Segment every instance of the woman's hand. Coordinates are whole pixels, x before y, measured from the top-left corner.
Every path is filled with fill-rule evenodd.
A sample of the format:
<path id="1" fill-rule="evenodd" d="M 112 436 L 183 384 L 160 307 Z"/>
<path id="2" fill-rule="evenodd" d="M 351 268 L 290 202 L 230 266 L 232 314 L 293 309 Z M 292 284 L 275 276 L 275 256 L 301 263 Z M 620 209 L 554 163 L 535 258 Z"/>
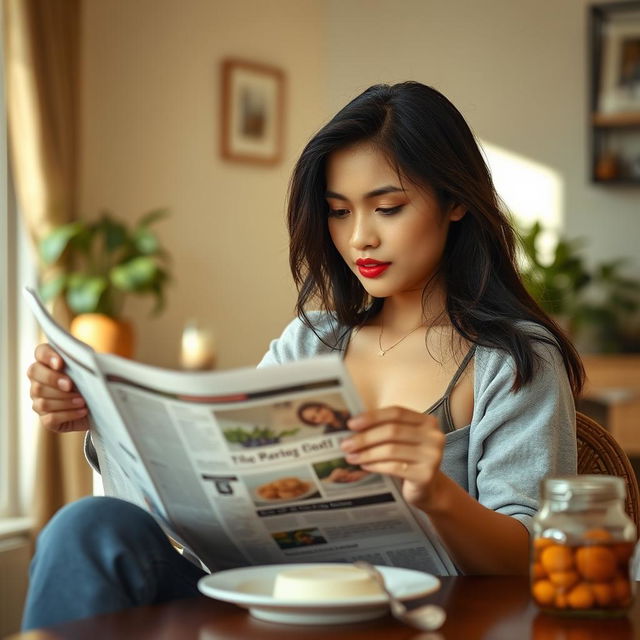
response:
<path id="1" fill-rule="evenodd" d="M 33 410 L 39 414 L 42 425 L 49 430 L 56 432 L 83 431 L 89 428 L 88 413 L 84 400 L 75 389 L 69 377 L 62 373 L 64 362 L 57 352 L 47 344 L 41 344 L 36 347 L 35 354 L 36 361 L 29 366 L 27 374 L 31 382 L 30 392 Z"/>
<path id="2" fill-rule="evenodd" d="M 361 465 L 366 471 L 393 475 L 403 480 L 402 490 L 403 496 L 408 502 L 424 510 L 428 509 L 431 498 L 431 489 L 442 459 L 445 437 L 438 427 L 438 422 L 435 417 L 400 407 L 390 407 L 362 413 L 348 421 L 349 428 L 357 433 L 342 441 L 341 446 L 349 463 Z"/>

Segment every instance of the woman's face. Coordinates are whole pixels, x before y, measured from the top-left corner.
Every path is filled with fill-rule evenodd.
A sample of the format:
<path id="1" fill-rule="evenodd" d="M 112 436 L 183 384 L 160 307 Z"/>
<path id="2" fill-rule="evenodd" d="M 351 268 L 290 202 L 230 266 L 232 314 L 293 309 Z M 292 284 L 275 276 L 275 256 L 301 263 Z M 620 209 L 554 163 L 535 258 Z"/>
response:
<path id="1" fill-rule="evenodd" d="M 333 411 L 329 408 L 323 405 L 312 405 L 305 408 L 302 412 L 302 418 L 306 421 L 313 424 L 329 424 L 333 421 L 334 417 Z"/>
<path id="2" fill-rule="evenodd" d="M 333 242 L 337 250 L 370 295 L 383 298 L 410 292 L 422 292 L 425 285 L 438 268 L 442 258 L 450 222 L 463 218 L 464 209 L 458 206 L 443 215 L 434 195 L 406 180 L 402 181 L 381 152 L 366 142 L 331 153 L 327 163 L 327 200 L 329 211 L 328 227 Z"/>

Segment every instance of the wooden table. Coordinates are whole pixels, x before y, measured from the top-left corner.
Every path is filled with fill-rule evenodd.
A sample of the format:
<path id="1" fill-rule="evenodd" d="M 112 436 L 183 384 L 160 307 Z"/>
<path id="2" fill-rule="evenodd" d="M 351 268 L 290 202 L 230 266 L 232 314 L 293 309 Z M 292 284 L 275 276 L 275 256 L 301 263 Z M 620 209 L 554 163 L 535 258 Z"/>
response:
<path id="1" fill-rule="evenodd" d="M 295 626 L 263 622 L 250 617 L 246 611 L 235 606 L 203 597 L 125 611 L 58 626 L 49 630 L 35 631 L 11 636 L 11 640 L 127 640 L 327 640 L 332 638 L 344 640 L 632 640 L 640 636 L 640 595 L 627 617 L 601 620 L 556 617 L 540 614 L 528 596 L 528 580 L 523 577 L 456 577 L 442 579 L 442 589 L 422 601 L 436 602 L 447 608 L 447 621 L 438 633 L 422 633 L 404 626 L 387 616 L 376 620 L 348 625 L 314 626 Z"/>

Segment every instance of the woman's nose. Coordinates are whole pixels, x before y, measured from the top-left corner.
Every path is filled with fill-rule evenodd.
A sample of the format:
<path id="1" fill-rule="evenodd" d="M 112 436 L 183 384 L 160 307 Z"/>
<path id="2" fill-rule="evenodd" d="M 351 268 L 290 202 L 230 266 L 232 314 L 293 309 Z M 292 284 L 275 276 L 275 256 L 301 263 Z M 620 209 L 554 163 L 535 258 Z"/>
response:
<path id="1" fill-rule="evenodd" d="M 370 247 L 378 247 L 380 240 L 374 222 L 367 215 L 355 215 L 353 225 L 350 242 L 353 248 L 360 250 Z"/>

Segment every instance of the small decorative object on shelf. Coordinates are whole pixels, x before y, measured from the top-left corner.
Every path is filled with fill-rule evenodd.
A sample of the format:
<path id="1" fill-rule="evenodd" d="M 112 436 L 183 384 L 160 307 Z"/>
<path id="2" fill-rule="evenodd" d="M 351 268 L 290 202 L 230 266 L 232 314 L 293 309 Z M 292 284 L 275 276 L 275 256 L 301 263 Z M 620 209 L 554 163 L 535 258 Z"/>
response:
<path id="1" fill-rule="evenodd" d="M 603 152 L 597 159 L 595 167 L 595 176 L 597 180 L 602 181 L 614 180 L 620 176 L 620 166 L 618 157 L 613 152 Z"/>
<path id="2" fill-rule="evenodd" d="M 591 5 L 590 10 L 590 65 L 591 85 L 590 90 L 591 180 L 598 183 L 640 184 L 640 176 L 635 167 L 635 158 L 640 147 L 640 0 Z M 615 162 L 611 154 L 612 145 L 616 149 Z"/>

